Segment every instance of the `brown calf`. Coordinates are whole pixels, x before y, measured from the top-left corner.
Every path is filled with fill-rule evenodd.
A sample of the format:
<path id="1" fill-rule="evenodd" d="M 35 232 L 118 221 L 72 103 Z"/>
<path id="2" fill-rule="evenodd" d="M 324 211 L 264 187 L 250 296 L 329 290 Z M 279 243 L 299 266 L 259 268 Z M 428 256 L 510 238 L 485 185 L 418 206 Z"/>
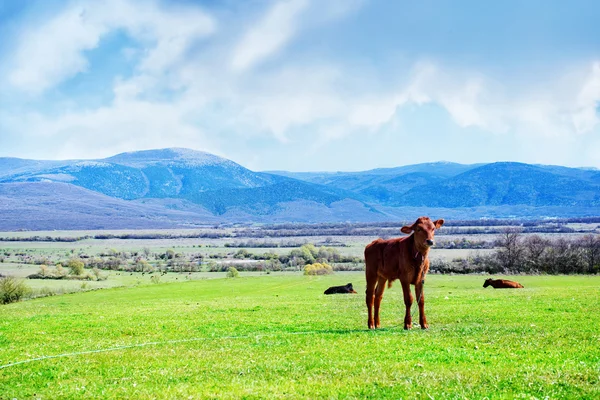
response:
<path id="1" fill-rule="evenodd" d="M 432 222 L 429 217 L 419 217 L 413 225 L 401 227 L 401 231 L 406 234 L 414 233 L 407 237 L 384 240 L 379 238 L 365 247 L 366 279 L 367 284 L 366 295 L 366 302 L 368 310 L 368 329 L 380 328 L 379 309 L 387 281 L 389 288 L 394 280 L 400 279 L 402 287 L 406 309 L 404 321 L 404 329 L 409 329 L 413 326 L 410 311 L 413 301 L 410 285 L 414 285 L 419 309 L 419 322 L 422 329 L 428 328 L 424 310 L 424 301 L 423 288 L 425 277 L 429 269 L 429 261 L 428 257 L 429 249 L 434 243 L 433 241 L 435 230 L 441 227 L 444 222 L 443 218 Z"/>
<path id="2" fill-rule="evenodd" d="M 517 282 L 512 281 L 508 280 L 496 279 L 498 280 L 487 279 L 484 283 L 483 287 L 486 288 L 486 287 L 491 286 L 496 289 L 507 288 L 524 288 L 522 285 Z"/>

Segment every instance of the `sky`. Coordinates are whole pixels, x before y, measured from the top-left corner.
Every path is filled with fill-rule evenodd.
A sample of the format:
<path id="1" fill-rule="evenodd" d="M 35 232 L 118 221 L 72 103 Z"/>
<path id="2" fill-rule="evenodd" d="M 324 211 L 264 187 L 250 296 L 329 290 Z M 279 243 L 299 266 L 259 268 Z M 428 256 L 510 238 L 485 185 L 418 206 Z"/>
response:
<path id="1" fill-rule="evenodd" d="M 553 1 L 355 0 L 0 0 L 0 129 L 0 156 L 39 159 L 97 159 L 128 151 L 172 147 L 184 147 L 218 154 L 253 170 L 328 171 L 353 171 L 437 161 L 472 163 L 504 161 L 600 168 L 600 13 L 600 2 L 593 0 Z"/>

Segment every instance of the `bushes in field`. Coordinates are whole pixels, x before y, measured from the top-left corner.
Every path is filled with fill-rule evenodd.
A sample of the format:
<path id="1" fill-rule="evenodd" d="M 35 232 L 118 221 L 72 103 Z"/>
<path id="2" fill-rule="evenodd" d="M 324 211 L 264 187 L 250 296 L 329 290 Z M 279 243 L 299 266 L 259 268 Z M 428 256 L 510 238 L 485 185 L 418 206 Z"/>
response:
<path id="1" fill-rule="evenodd" d="M 53 276 L 60 278 L 67 276 L 67 271 L 63 268 L 61 264 L 57 264 L 53 273 Z"/>
<path id="2" fill-rule="evenodd" d="M 524 238 L 520 231 L 512 229 L 506 231 L 501 234 L 497 243 L 499 247 L 495 255 L 496 261 L 504 271 L 513 272 L 543 273 L 554 274 L 587 274 L 600 272 L 600 235 L 586 235 L 580 238 L 569 240 L 563 237 L 552 239 L 542 237 L 538 235 L 534 235 Z"/>
<path id="3" fill-rule="evenodd" d="M 153 253 L 148 247 L 138 251 L 106 250 L 98 254 L 87 254 L 82 250 L 71 249 L 59 255 L 40 256 L 30 250 L 23 250 L 10 252 L 0 249 L 0 256 L 7 257 L 8 262 L 40 266 L 40 271 L 31 278 L 48 279 L 102 279 L 99 270 L 113 270 L 148 273 L 157 272 L 197 272 L 201 271 L 226 272 L 231 265 L 239 271 L 304 271 L 306 266 L 318 264 L 329 264 L 334 271 L 356 271 L 365 269 L 363 256 L 355 257 L 341 254 L 331 238 L 323 240 L 324 247 L 308 243 L 303 243 L 296 239 L 285 242 L 248 239 L 244 242 L 234 242 L 223 252 L 208 251 L 202 254 L 179 250 L 176 246 Z M 496 227 L 496 231 L 501 232 L 495 239 L 476 240 L 457 237 L 449 238 L 442 237 L 436 243 L 436 248 L 451 249 L 482 249 L 471 253 L 467 257 L 450 260 L 436 260 L 434 251 L 431 257 L 431 272 L 446 273 L 536 273 L 559 274 L 589 274 L 600 273 L 600 234 L 589 234 L 581 237 L 529 234 L 529 225 L 518 226 L 514 222 L 509 229 Z M 369 227 L 356 225 L 352 229 L 363 232 Z M 241 244 L 256 245 L 262 248 L 240 248 Z M 265 249 L 266 245 L 280 248 L 276 252 Z M 350 225 L 340 224 L 336 229 L 349 229 Z M 396 223 L 389 226 L 384 229 L 396 229 Z M 486 222 L 475 228 L 487 228 Z M 281 249 L 286 246 L 296 246 L 288 249 Z M 464 227 L 454 223 L 453 227 Z"/>
<path id="4" fill-rule="evenodd" d="M 23 253 L 15 253 L 10 255 L 27 258 L 19 261 L 28 264 L 41 263 L 39 272 L 29 277 L 33 279 L 89 279 L 102 279 L 97 271 L 86 275 L 85 271 L 110 270 L 151 273 L 159 271 L 184 272 L 198 272 L 202 271 L 219 272 L 227 272 L 231 263 L 222 261 L 236 259 L 235 266 L 239 271 L 282 271 L 287 270 L 302 271 L 305 265 L 317 263 L 326 263 L 333 266 L 333 270 L 360 270 L 364 264 L 362 257 L 343 256 L 336 248 L 328 246 L 317 246 L 305 243 L 301 245 L 297 241 L 284 244 L 295 247 L 281 254 L 270 251 L 256 253 L 243 248 L 235 249 L 230 253 L 212 253 L 208 254 L 179 252 L 172 248 L 155 254 L 148 248 L 144 248 L 140 251 L 122 251 L 115 249 L 108 249 L 95 255 L 90 255 L 81 251 L 77 252 L 73 249 L 66 252 L 69 259 L 65 260 L 50 257 L 46 258 L 35 258 Z M 332 240 L 326 239 L 324 243 L 331 244 Z"/>
<path id="5" fill-rule="evenodd" d="M 107 276 L 101 273 L 100 269 L 93 267 L 92 274 L 84 272 L 86 271 L 78 264 L 72 263 L 70 267 L 71 274 L 68 274 L 66 269 L 60 264 L 57 264 L 55 268 L 51 269 L 45 265 L 41 265 L 39 272 L 27 276 L 28 279 L 58 279 L 81 280 L 95 280 L 99 281 L 107 279 Z"/>
<path id="6" fill-rule="evenodd" d="M 92 272 L 95 277 L 97 281 L 103 281 L 107 279 L 107 275 L 101 273 L 101 271 L 97 268 L 93 268 Z"/>
<path id="7" fill-rule="evenodd" d="M 279 261 L 290 266 L 290 267 L 301 266 L 314 263 L 315 262 L 344 263 L 361 263 L 363 262 L 362 258 L 358 257 L 344 256 L 340 254 L 338 250 L 332 247 L 328 247 L 322 246 L 317 248 L 312 244 L 306 244 L 297 249 L 295 249 L 286 254 L 279 256 Z"/>
<path id="8" fill-rule="evenodd" d="M 484 272 L 492 274 L 499 273 L 534 273 L 557 274 L 595 274 L 600 273 L 600 235 L 586 235 L 582 237 L 570 240 L 563 237 L 552 239 L 536 235 L 524 236 L 520 230 L 512 228 L 503 231 L 496 240 L 497 250 L 489 255 L 475 254 L 466 258 L 448 261 L 432 259 L 430 267 L 431 272 L 446 273 L 467 273 Z"/>
<path id="9" fill-rule="evenodd" d="M 69 270 L 70 274 L 73 275 L 80 276 L 84 274 L 84 263 L 79 259 L 73 258 L 68 261 L 66 265 Z"/>
<path id="10" fill-rule="evenodd" d="M 18 301 L 29 293 L 30 289 L 25 283 L 22 279 L 18 279 L 14 277 L 10 276 L 0 277 L 0 303 L 6 304 Z"/>
<path id="11" fill-rule="evenodd" d="M 312 264 L 309 264 L 304 267 L 304 275 L 325 275 L 332 274 L 333 272 L 333 268 L 329 265 L 325 263 L 316 263 Z"/>
<path id="12" fill-rule="evenodd" d="M 319 263 L 334 264 L 333 270 L 346 270 L 350 271 L 363 269 L 364 263 L 361 257 L 342 256 L 336 248 L 322 246 L 318 248 L 312 244 L 304 244 L 299 248 L 295 248 L 289 252 L 279 255 L 272 252 L 267 252 L 260 254 L 256 254 L 244 249 L 240 249 L 229 255 L 234 259 L 242 261 L 247 259 L 247 262 L 237 262 L 235 265 L 238 270 L 243 271 L 266 271 L 303 270 L 304 266 Z M 228 267 L 228 263 L 220 263 L 210 260 L 205 266 L 205 270 L 212 272 L 227 271 Z M 226 255 L 220 254 L 217 258 L 226 258 Z"/>
<path id="13" fill-rule="evenodd" d="M 239 276 L 239 274 L 238 270 L 234 267 L 229 267 L 226 276 L 228 278 L 235 278 Z"/>

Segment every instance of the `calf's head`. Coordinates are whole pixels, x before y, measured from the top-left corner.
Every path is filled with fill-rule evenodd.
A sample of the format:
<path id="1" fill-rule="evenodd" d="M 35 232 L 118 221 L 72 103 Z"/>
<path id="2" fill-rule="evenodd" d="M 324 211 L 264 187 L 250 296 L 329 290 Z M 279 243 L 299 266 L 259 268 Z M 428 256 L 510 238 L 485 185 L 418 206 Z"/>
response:
<path id="1" fill-rule="evenodd" d="M 444 224 L 444 220 L 440 219 L 433 221 L 428 217 L 421 217 L 416 220 L 414 224 L 410 226 L 403 226 L 400 231 L 407 234 L 414 232 L 414 241 L 418 251 L 424 252 L 434 245 L 434 241 L 435 229 L 439 229 Z"/>
<path id="2" fill-rule="evenodd" d="M 489 279 L 485 280 L 485 281 L 483 285 L 484 288 L 488 287 L 492 282 L 492 279 Z"/>

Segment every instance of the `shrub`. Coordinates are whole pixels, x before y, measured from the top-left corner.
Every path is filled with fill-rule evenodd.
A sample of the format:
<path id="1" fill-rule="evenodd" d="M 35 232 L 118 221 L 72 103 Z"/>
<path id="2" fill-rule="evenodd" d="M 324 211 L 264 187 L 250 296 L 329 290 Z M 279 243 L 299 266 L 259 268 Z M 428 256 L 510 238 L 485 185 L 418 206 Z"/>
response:
<path id="1" fill-rule="evenodd" d="M 23 282 L 25 281 L 10 276 L 0 278 L 0 303 L 6 304 L 18 301 L 30 292 L 30 288 Z"/>
<path id="2" fill-rule="evenodd" d="M 239 249 L 233 256 L 234 258 L 239 259 L 247 259 L 252 257 L 252 254 L 245 249 Z"/>
<path id="3" fill-rule="evenodd" d="M 239 274 L 238 270 L 234 267 L 229 267 L 228 271 L 226 275 L 226 277 L 231 278 L 235 278 L 239 276 Z"/>
<path id="4" fill-rule="evenodd" d="M 43 277 L 47 277 L 51 276 L 50 270 L 49 269 L 47 265 L 42 264 L 41 266 L 40 264 L 40 269 L 38 273 L 40 275 Z"/>
<path id="5" fill-rule="evenodd" d="M 304 271 L 304 275 L 325 275 L 332 274 L 333 272 L 333 268 L 329 265 L 325 263 L 313 263 L 315 264 L 310 264 L 305 266 Z"/>
<path id="6" fill-rule="evenodd" d="M 107 278 L 107 276 L 102 274 L 100 270 L 101 269 L 95 268 L 94 267 L 92 271 L 97 281 L 106 280 Z"/>
<path id="7" fill-rule="evenodd" d="M 350 263 L 339 263 L 332 265 L 333 270 L 336 271 L 364 271 L 365 267 L 365 266 L 364 262 L 352 262 Z"/>
<path id="8" fill-rule="evenodd" d="M 160 282 L 160 276 L 158 275 L 155 275 L 151 276 L 151 282 L 155 284 L 161 283 Z"/>
<path id="9" fill-rule="evenodd" d="M 42 287 L 44 288 L 39 289 L 36 294 L 35 297 L 45 297 L 52 296 L 56 295 L 56 293 L 53 289 L 46 287 Z"/>
<path id="10" fill-rule="evenodd" d="M 67 268 L 70 270 L 70 274 L 73 275 L 82 275 L 84 272 L 84 263 L 79 259 L 73 258 L 69 260 L 67 264 Z"/>
<path id="11" fill-rule="evenodd" d="M 54 276 L 58 278 L 64 277 L 67 275 L 67 271 L 63 268 L 61 264 L 57 264 L 53 273 Z"/>

